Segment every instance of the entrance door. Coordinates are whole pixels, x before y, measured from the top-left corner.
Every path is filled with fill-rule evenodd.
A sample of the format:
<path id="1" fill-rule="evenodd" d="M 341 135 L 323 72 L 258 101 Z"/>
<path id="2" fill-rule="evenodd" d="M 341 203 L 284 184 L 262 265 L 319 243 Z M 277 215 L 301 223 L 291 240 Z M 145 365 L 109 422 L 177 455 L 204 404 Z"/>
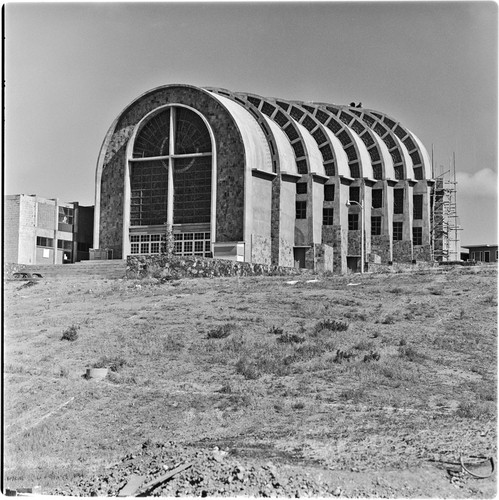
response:
<path id="1" fill-rule="evenodd" d="M 347 255 L 347 268 L 353 272 L 355 273 L 359 271 L 359 258 L 357 257 L 348 257 Z"/>
<path id="2" fill-rule="evenodd" d="M 294 257 L 295 267 L 298 268 L 305 268 L 305 257 L 306 249 L 304 248 L 294 248 Z"/>

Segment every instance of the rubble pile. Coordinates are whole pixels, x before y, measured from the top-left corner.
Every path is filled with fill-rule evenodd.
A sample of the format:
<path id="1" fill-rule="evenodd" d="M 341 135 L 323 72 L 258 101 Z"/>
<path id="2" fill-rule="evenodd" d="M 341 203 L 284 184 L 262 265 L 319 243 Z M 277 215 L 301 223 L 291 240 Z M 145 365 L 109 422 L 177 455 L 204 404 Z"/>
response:
<path id="1" fill-rule="evenodd" d="M 55 489 L 51 494 L 78 496 L 117 496 L 135 475 L 143 477 L 139 482 L 142 486 L 138 487 L 135 494 L 151 496 L 245 496 L 276 497 L 335 496 L 339 495 L 338 489 L 320 481 L 305 472 L 296 472 L 296 468 L 279 467 L 272 463 L 257 464 L 242 463 L 241 457 L 233 457 L 230 452 L 215 448 L 207 450 L 191 448 L 169 442 L 167 443 L 144 443 L 137 452 L 126 456 L 118 463 L 107 469 L 105 473 L 82 479 L 78 483 Z M 180 466 L 190 464 L 188 468 L 144 491 L 142 487 L 167 474 Z"/>

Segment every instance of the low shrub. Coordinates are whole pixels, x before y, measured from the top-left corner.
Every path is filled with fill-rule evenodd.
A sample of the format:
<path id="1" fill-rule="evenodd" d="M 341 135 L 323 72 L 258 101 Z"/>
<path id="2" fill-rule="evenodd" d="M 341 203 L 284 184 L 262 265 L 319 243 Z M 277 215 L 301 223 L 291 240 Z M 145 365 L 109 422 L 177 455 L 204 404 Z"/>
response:
<path id="1" fill-rule="evenodd" d="M 255 362 L 247 357 L 248 356 L 243 356 L 237 361 L 235 367 L 236 373 L 243 375 L 247 379 L 253 380 L 258 378 L 262 375 L 257 368 Z"/>
<path id="2" fill-rule="evenodd" d="M 374 346 L 374 343 L 371 341 L 363 339 L 364 340 L 359 341 L 356 345 L 353 346 L 353 350 L 354 349 L 361 351 L 367 351 L 371 350 Z"/>
<path id="3" fill-rule="evenodd" d="M 420 362 L 425 359 L 425 356 L 415 349 L 414 347 L 410 346 L 400 346 L 398 350 L 399 354 L 400 357 L 405 358 L 412 362 Z"/>
<path id="4" fill-rule="evenodd" d="M 78 325 L 74 325 L 74 324 L 65 330 L 64 330 L 62 335 L 61 340 L 76 341 L 78 338 L 78 331 L 81 327 Z"/>
<path id="5" fill-rule="evenodd" d="M 380 357 L 380 356 L 379 352 L 375 351 L 373 351 L 368 354 L 365 355 L 363 359 L 363 362 L 378 361 L 379 361 Z"/>
<path id="6" fill-rule="evenodd" d="M 361 387 L 359 388 L 355 388 L 347 389 L 343 391 L 339 394 L 339 398 L 342 400 L 347 401 L 351 401 L 355 403 L 356 403 L 360 402 L 365 394 L 365 389 Z"/>
<path id="7" fill-rule="evenodd" d="M 284 343 L 302 343 L 306 340 L 305 339 L 304 337 L 297 336 L 299 335 L 285 333 L 281 335 L 277 338 L 277 342 Z"/>
<path id="8" fill-rule="evenodd" d="M 346 361 L 350 362 L 351 359 L 355 359 L 357 355 L 354 353 L 350 351 L 342 351 L 338 349 L 335 357 L 333 360 L 334 363 L 341 363 L 342 361 Z"/>
<path id="9" fill-rule="evenodd" d="M 272 325 L 270 329 L 268 331 L 269 334 L 278 335 L 282 335 L 283 333 L 283 329 Z"/>
<path id="10" fill-rule="evenodd" d="M 495 417 L 495 404 L 488 402 L 479 403 L 470 401 L 461 402 L 456 410 L 455 415 L 459 417 L 472 419 L 483 420 L 487 420 Z"/>
<path id="11" fill-rule="evenodd" d="M 234 325 L 231 323 L 225 323 L 227 324 L 220 325 L 208 331 L 207 338 L 210 339 L 220 339 L 228 337 L 232 332 L 234 329 Z"/>
<path id="12" fill-rule="evenodd" d="M 381 321 L 382 324 L 395 324 L 395 318 L 393 315 L 389 314 L 385 316 Z"/>
<path id="13" fill-rule="evenodd" d="M 314 332 L 317 333 L 323 330 L 336 331 L 346 331 L 350 325 L 346 322 L 340 321 L 328 318 L 324 320 L 320 321 L 315 325 Z"/>
<path id="14" fill-rule="evenodd" d="M 119 356 L 110 357 L 104 356 L 92 364 L 92 368 L 109 368 L 113 372 L 119 372 L 127 363 L 125 359 Z"/>

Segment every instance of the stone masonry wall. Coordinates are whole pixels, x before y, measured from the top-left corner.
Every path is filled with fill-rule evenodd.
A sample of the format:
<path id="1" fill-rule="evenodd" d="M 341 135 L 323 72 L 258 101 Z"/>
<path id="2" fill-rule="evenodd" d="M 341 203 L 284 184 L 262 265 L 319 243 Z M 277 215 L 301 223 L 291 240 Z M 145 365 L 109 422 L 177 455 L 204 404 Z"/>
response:
<path id="1" fill-rule="evenodd" d="M 189 86 L 173 86 L 160 88 L 150 92 L 133 102 L 123 111 L 115 127 L 104 157 L 101 187 L 100 248 L 113 248 L 115 257 L 121 257 L 122 239 L 124 168 L 126 160 L 126 146 L 136 125 L 146 114 L 163 105 L 181 103 L 199 111 L 207 120 L 214 133 L 217 158 L 217 180 L 216 241 L 243 241 L 244 185 L 245 154 L 241 135 L 229 112 L 215 99 L 206 92 Z"/>
<path id="2" fill-rule="evenodd" d="M 371 252 L 380 256 L 382 263 L 387 263 L 392 259 L 390 250 L 391 246 L 390 235 L 372 235 L 371 238 Z"/>
<path id="3" fill-rule="evenodd" d="M 413 252 L 413 258 L 418 261 L 431 261 L 431 246 L 429 245 L 424 245 L 420 246 L 415 246 Z"/>
<path id="4" fill-rule="evenodd" d="M 411 262 L 413 258 L 412 247 L 412 242 L 407 240 L 403 240 L 399 241 L 393 241 L 393 261 L 396 262 L 406 263 Z"/>
<path id="5" fill-rule="evenodd" d="M 299 269 L 270 265 L 256 264 L 227 260 L 198 257 L 186 257 L 159 255 L 128 256 L 126 274 L 127 278 L 142 278 L 146 277 L 165 278 L 182 278 L 186 277 L 199 278 L 241 276 L 293 276 L 301 274 Z"/>

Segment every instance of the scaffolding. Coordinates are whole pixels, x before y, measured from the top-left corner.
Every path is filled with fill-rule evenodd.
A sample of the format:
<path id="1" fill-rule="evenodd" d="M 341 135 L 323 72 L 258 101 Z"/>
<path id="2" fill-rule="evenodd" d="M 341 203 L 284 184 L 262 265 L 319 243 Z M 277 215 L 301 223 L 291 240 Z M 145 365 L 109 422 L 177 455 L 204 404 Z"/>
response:
<path id="1" fill-rule="evenodd" d="M 431 205 L 432 209 L 431 226 L 433 260 L 440 261 L 460 261 L 460 233 L 461 229 L 458 215 L 457 214 L 457 190 L 455 153 L 453 154 L 452 163 L 446 171 L 441 164 L 439 168 L 440 173 L 433 172 L 434 183 L 431 195 Z"/>

